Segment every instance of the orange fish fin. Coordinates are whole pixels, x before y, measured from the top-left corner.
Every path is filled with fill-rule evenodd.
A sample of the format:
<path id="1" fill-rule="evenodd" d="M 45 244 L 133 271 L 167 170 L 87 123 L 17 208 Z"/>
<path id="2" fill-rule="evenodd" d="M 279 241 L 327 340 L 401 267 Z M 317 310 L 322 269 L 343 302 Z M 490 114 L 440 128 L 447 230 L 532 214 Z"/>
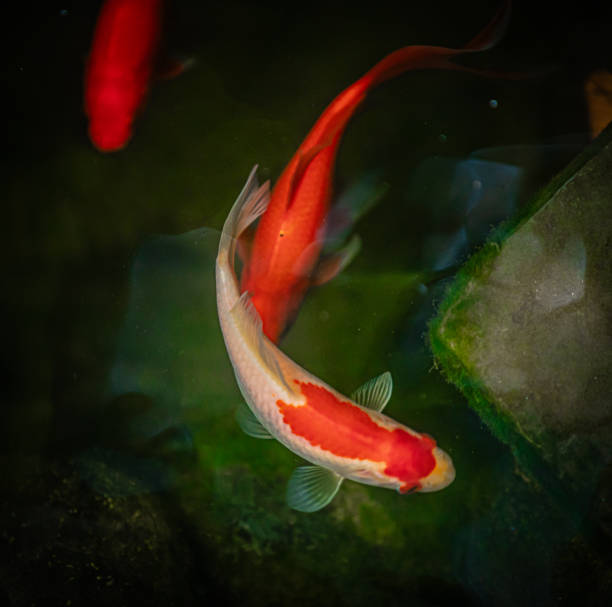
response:
<path id="1" fill-rule="evenodd" d="M 390 188 L 389 183 L 382 181 L 377 174 L 373 173 L 361 178 L 351 185 L 343 192 L 339 196 L 337 200 L 331 207 L 325 219 L 324 229 L 325 251 L 332 251 L 343 243 L 357 221 L 381 201 Z"/>
<path id="2" fill-rule="evenodd" d="M 476 51 L 489 49 L 496 45 L 503 36 L 508 26 L 510 20 L 512 5 L 511 0 L 505 0 L 489 23 L 473 38 L 462 48 Z"/>
<path id="3" fill-rule="evenodd" d="M 292 176 L 289 192 L 289 207 L 291 204 L 295 191 L 307 168 L 320 151 L 329 145 L 329 143 L 325 143 L 311 147 L 300 154 L 297 164 Z"/>
<path id="4" fill-rule="evenodd" d="M 155 68 L 155 77 L 160 80 L 168 80 L 178 76 L 192 68 L 196 63 L 196 59 L 192 57 L 188 57 L 184 58 L 171 56 L 173 57 L 165 57 L 160 61 L 157 64 Z"/>
<path id="5" fill-rule="evenodd" d="M 317 238 L 303 249 L 295 261 L 292 267 L 292 271 L 294 275 L 304 279 L 310 279 L 312 276 L 312 272 L 319 257 L 322 245 L 321 239 Z"/>
<path id="6" fill-rule="evenodd" d="M 298 161 L 292 175 L 288 198 L 289 202 L 288 209 L 293 201 L 295 192 L 308 167 L 320 152 L 333 144 L 334 140 L 337 135 L 344 127 L 349 119 L 355 111 L 355 107 L 352 105 L 343 108 L 334 114 L 326 126 L 324 135 L 320 138 L 318 143 L 300 152 Z"/>
<path id="7" fill-rule="evenodd" d="M 354 235 L 346 245 L 336 252 L 328 256 L 321 260 L 314 272 L 310 283 L 315 286 L 319 286 L 328 282 L 334 278 L 347 267 L 357 254 L 361 247 L 361 240 L 358 235 Z"/>
<path id="8" fill-rule="evenodd" d="M 462 48 L 458 49 L 435 46 L 409 46 L 401 48 L 387 55 L 365 74 L 362 78 L 367 88 L 377 85 L 410 69 L 446 69 L 466 71 L 475 73 L 485 76 L 511 78 L 522 77 L 520 74 L 498 72 L 469 67 L 454 63 L 449 60 L 461 54 L 483 51 L 490 48 L 500 40 L 506 29 L 509 20 L 511 9 L 511 0 L 505 0 L 503 4 L 490 22 L 473 38 Z"/>

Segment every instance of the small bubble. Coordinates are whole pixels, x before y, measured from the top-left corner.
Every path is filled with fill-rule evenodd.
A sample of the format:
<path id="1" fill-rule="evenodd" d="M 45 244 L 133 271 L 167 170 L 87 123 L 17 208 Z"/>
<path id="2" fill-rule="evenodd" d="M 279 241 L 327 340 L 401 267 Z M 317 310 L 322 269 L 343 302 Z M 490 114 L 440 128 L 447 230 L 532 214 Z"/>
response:
<path id="1" fill-rule="evenodd" d="M 482 187 L 482 183 L 480 180 L 476 179 L 472 181 L 472 186 L 474 190 L 480 190 Z"/>
<path id="2" fill-rule="evenodd" d="M 323 322 L 325 322 L 329 320 L 330 316 L 329 312 L 326 310 L 322 310 L 319 314 L 319 319 Z"/>
<path id="3" fill-rule="evenodd" d="M 499 104 L 498 105 L 498 101 L 495 99 L 490 99 L 488 103 L 489 107 L 492 109 L 497 109 Z"/>
<path id="4" fill-rule="evenodd" d="M 438 140 L 442 143 L 446 143 L 447 139 L 447 135 L 443 133 L 442 133 L 438 136 Z"/>
<path id="5" fill-rule="evenodd" d="M 62 16 L 66 16 L 68 14 L 68 10 L 66 9 L 60 9 L 59 13 L 61 17 Z"/>

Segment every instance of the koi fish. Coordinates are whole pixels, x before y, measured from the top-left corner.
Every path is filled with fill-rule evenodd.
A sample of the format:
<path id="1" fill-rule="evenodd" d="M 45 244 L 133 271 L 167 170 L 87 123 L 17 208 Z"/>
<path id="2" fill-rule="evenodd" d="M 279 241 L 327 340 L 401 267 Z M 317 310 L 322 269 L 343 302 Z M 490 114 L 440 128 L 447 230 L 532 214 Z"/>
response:
<path id="1" fill-rule="evenodd" d="M 216 287 L 218 315 L 225 343 L 240 390 L 246 402 L 239 410 L 237 418 L 242 428 L 248 435 L 258 438 L 274 438 L 313 465 L 298 467 L 288 481 L 287 503 L 296 510 L 311 512 L 321 509 L 332 500 L 344 479 L 397 490 L 402 494 L 412 491 L 429 492 L 444 488 L 454 480 L 455 473 L 451 458 L 437 446 L 435 440 L 395 421 L 381 413 L 391 396 L 392 380 L 388 371 L 366 383 L 348 398 L 301 367 L 284 354 L 263 332 L 262 321 L 247 291 L 241 294 L 234 266 L 237 240 L 247 227 L 265 211 L 270 200 L 269 181 L 258 187 L 255 166 L 226 220 L 221 235 L 216 263 Z"/>
<path id="2" fill-rule="evenodd" d="M 326 259 L 315 270 L 326 236 L 326 222 L 332 191 L 332 177 L 336 156 L 343 133 L 349 121 L 375 86 L 410 69 L 454 69 L 492 75 L 496 74 L 451 63 L 451 59 L 461 54 L 481 51 L 492 47 L 501 36 L 509 19 L 511 4 L 508 0 L 484 29 L 463 48 L 455 49 L 432 46 L 408 46 L 392 52 L 336 97 L 320 116 L 275 184 L 268 209 L 259 223 L 250 252 L 246 256 L 241 281 L 242 290 L 251 293 L 253 304 L 262 318 L 264 333 L 276 343 L 296 314 L 307 289 L 314 284 L 322 284 L 332 278 L 348 264 L 359 249 L 359 239 L 355 237 L 341 250 Z"/>
<path id="3" fill-rule="evenodd" d="M 131 137 L 134 117 L 146 98 L 160 39 L 162 0 L 107 0 L 102 8 L 96 25 L 85 77 L 85 111 L 89 121 L 89 137 L 96 148 L 104 152 L 116 151 L 124 147 Z"/>

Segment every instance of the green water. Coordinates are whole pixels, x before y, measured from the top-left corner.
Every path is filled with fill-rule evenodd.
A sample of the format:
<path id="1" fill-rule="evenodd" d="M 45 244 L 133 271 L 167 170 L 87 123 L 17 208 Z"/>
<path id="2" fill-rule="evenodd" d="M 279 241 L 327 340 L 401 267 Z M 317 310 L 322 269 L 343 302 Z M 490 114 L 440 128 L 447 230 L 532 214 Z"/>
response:
<path id="1" fill-rule="evenodd" d="M 181 77 L 155 85 L 126 150 L 103 156 L 88 143 L 81 105 L 82 72 L 98 3 L 75 7 L 56 5 L 14 17 L 13 56 L 3 70 L 13 106 L 8 128 L 11 157 L 5 161 L 4 266 L 4 400 L 2 434 L 3 514 L 1 597 L 9 604 L 199 604 L 219 601 L 247 605 L 452 605 L 574 604 L 588 578 L 593 605 L 610 589 L 610 576 L 597 541 L 546 494 L 526 481 L 508 449 L 494 438 L 435 367 L 424 336 L 446 281 L 421 284 L 464 220 L 451 199 L 434 199 L 426 184 L 441 186 L 441 173 L 422 163 L 434 157 L 463 162 L 475 150 L 521 144 L 536 145 L 577 132 L 581 142 L 588 127 L 581 90 L 583 75 L 605 64 L 607 18 L 584 5 L 572 18 L 518 4 L 506 38 L 492 51 L 471 61 L 475 65 L 544 74 L 518 80 L 493 80 L 449 72 L 407 74 L 375 91 L 346 131 L 335 176 L 338 193 L 369 174 L 389 184 L 388 193 L 355 228 L 364 241 L 360 254 L 341 277 L 309 294 L 281 349 L 306 368 L 345 394 L 388 368 L 394 377 L 394 393 L 385 413 L 415 429 L 431 434 L 455 461 L 457 480 L 443 492 L 410 496 L 347 482 L 329 507 L 311 516 L 291 511 L 284 502 L 285 483 L 300 460 L 275 441 L 257 441 L 242 434 L 232 416 L 240 397 L 216 320 L 213 269 L 218 230 L 254 163 L 260 165 L 260 178 L 275 180 L 326 103 L 385 54 L 408 43 L 462 45 L 490 19 L 491 3 L 423 5 L 380 3 L 359 9 L 348 3 L 313 3 L 299 7 L 231 2 L 215 6 L 187 0 L 174 3 L 168 22 L 167 46 L 197 60 Z M 517 211 L 566 161 L 541 150 L 526 165 L 507 212 Z M 454 262 L 461 260 L 487 236 L 482 227 Z"/>

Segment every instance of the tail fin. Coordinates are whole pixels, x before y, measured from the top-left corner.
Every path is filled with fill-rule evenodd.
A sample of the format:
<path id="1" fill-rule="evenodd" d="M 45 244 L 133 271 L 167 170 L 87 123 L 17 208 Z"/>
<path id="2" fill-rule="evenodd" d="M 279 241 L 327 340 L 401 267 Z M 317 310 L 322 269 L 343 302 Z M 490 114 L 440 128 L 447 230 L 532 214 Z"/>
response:
<path id="1" fill-rule="evenodd" d="M 226 252 L 231 266 L 233 268 L 236 245 L 237 240 L 244 230 L 260 216 L 264 213 L 268 205 L 270 197 L 269 180 L 259 187 L 256 173 L 259 166 L 255 165 L 251 171 L 243 188 L 230 211 L 223 226 L 219 246 L 219 254 Z"/>
<path id="2" fill-rule="evenodd" d="M 456 49 L 434 46 L 409 46 L 398 49 L 385 57 L 365 74 L 361 79 L 368 89 L 377 85 L 409 69 L 451 69 L 475 72 L 480 74 L 498 76 L 505 76 L 505 74 L 476 69 L 452 63 L 450 59 L 461 54 L 481 51 L 491 48 L 501 39 L 508 25 L 511 11 L 511 0 L 506 0 L 489 23 L 471 40 L 462 49 Z"/>
<path id="3" fill-rule="evenodd" d="M 503 36 L 508 26 L 510 19 L 512 5 L 510 0 L 505 0 L 489 23 L 471 40 L 462 48 L 468 51 L 480 51 L 489 49 L 496 45 Z"/>

